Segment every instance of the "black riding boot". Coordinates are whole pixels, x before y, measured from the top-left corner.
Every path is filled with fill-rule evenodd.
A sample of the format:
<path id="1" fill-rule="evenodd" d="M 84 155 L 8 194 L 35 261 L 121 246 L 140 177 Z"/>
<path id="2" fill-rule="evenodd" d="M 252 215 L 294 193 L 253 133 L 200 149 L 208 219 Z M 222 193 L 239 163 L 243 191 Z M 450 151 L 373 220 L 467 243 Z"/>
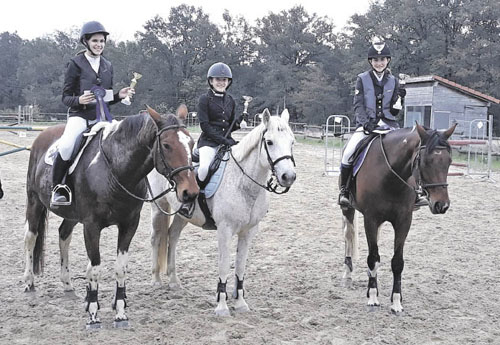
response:
<path id="1" fill-rule="evenodd" d="M 64 184 L 62 182 L 66 174 L 69 167 L 69 161 L 64 161 L 58 152 L 56 159 L 54 159 L 52 170 L 52 188 L 51 205 L 59 206 L 60 205 L 70 205 L 70 191 L 68 187 Z"/>
<path id="2" fill-rule="evenodd" d="M 350 207 L 351 205 L 349 197 L 349 191 L 347 188 L 347 183 L 352 171 L 352 166 L 341 165 L 340 172 L 340 189 L 339 193 L 338 204 L 343 207 Z"/>

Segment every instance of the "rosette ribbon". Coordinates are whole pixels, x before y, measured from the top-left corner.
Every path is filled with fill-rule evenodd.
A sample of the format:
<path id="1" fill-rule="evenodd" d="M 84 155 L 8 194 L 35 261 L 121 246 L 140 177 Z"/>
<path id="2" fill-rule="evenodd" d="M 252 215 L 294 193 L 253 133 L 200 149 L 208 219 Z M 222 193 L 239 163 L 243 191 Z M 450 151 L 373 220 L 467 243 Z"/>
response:
<path id="1" fill-rule="evenodd" d="M 104 101 L 104 97 L 106 93 L 105 89 L 99 86 L 93 86 L 90 91 L 95 95 L 96 100 L 97 104 L 96 109 L 96 118 L 98 122 L 101 121 L 105 120 L 109 122 L 112 122 L 112 118 L 107 106 L 106 102 Z"/>

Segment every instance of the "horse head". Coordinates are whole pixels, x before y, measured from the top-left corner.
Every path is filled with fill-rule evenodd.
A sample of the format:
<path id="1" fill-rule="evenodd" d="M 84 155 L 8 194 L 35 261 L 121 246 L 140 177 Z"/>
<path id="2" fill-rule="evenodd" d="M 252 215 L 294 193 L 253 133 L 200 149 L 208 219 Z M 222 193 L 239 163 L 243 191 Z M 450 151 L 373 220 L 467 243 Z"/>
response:
<path id="1" fill-rule="evenodd" d="M 417 160 L 420 183 L 429 200 L 429 206 L 433 214 L 444 214 L 449 207 L 450 203 L 447 187 L 447 180 L 448 170 L 452 160 L 451 155 L 451 148 L 447 140 L 453 133 L 457 125 L 457 123 L 445 131 L 426 130 L 417 123 L 416 127 L 421 140 L 420 151 Z"/>
<path id="2" fill-rule="evenodd" d="M 262 139 L 263 152 L 260 156 L 261 164 L 269 164 L 273 173 L 276 177 L 279 184 L 283 187 L 290 187 L 294 182 L 296 178 L 295 163 L 293 156 L 293 147 L 295 140 L 294 135 L 288 124 L 289 120 L 289 114 L 287 108 L 282 112 L 281 117 L 277 116 L 271 116 L 269 111 L 266 107 L 262 115 L 262 122 L 265 128 L 263 132 Z"/>
<path id="3" fill-rule="evenodd" d="M 153 151 L 153 159 L 156 170 L 166 177 L 169 182 L 176 188 L 177 199 L 184 204 L 191 204 L 196 200 L 199 190 L 193 170 L 191 153 L 194 145 L 194 141 L 184 126 L 183 121 L 187 115 L 187 107 L 181 105 L 177 110 L 177 117 L 172 114 L 163 117 L 154 110 L 148 106 L 147 111 L 156 124 L 157 130 L 157 139 Z"/>

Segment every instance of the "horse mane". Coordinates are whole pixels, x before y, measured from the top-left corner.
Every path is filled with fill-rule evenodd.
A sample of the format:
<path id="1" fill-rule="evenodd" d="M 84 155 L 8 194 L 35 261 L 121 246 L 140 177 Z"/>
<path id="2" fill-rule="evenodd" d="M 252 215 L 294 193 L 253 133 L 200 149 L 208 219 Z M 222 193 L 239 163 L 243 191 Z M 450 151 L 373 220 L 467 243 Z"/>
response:
<path id="1" fill-rule="evenodd" d="M 259 144 L 264 133 L 266 129 L 264 123 L 261 123 L 246 135 L 243 138 L 232 150 L 234 158 L 239 161 L 243 159 L 255 148 L 257 144 Z M 278 116 L 270 116 L 267 131 L 288 131 L 293 137 L 293 133 L 288 125 Z"/>
<path id="2" fill-rule="evenodd" d="M 119 127 L 121 135 L 122 135 L 128 138 L 137 138 L 140 142 L 152 133 L 156 133 L 156 129 L 157 125 L 155 124 L 153 119 L 147 114 L 139 114 L 126 117 L 120 124 Z M 160 129 L 172 125 L 179 125 L 179 120 L 175 115 L 171 114 L 162 115 L 162 120 L 160 124 Z"/>

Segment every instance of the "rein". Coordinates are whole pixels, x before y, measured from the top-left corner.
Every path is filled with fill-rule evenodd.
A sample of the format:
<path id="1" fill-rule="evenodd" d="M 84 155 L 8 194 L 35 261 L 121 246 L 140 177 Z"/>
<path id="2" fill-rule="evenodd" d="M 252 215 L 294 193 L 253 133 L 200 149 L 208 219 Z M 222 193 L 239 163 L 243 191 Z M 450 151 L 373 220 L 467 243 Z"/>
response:
<path id="1" fill-rule="evenodd" d="M 163 165 L 167 171 L 170 170 L 165 176 L 169 182 L 171 186 L 156 196 L 149 199 L 138 196 L 128 190 L 125 186 L 120 183 L 118 179 L 113 172 L 113 171 L 110 159 L 107 157 L 103 148 L 102 143 L 103 131 L 100 132 L 99 143 L 99 149 L 104 158 L 104 161 L 110 172 L 111 177 L 116 184 L 121 188 L 130 196 L 138 200 L 145 202 L 155 202 L 156 206 L 156 200 L 160 198 L 171 191 L 176 189 L 176 184 L 174 180 L 173 181 L 173 176 L 184 170 L 192 170 L 195 168 L 191 166 L 185 166 L 173 169 L 166 164 L 165 158 L 162 152 L 159 147 L 159 140 L 160 136 L 165 130 L 184 128 L 186 127 L 183 125 L 172 125 L 163 128 L 156 134 L 155 145 L 157 145 Z M 147 175 L 145 178 L 148 189 L 152 196 L 152 191 Z M 155 156 L 153 154 L 153 162 Z"/>
<path id="2" fill-rule="evenodd" d="M 428 195 L 427 188 L 438 187 L 447 187 L 449 183 L 430 183 L 426 184 L 421 182 L 422 180 L 420 166 L 421 151 L 427 147 L 419 143 L 417 154 L 413 162 L 412 163 L 412 169 L 411 167 L 412 174 L 415 169 L 419 170 L 418 171 L 418 179 L 416 182 L 417 186 L 415 187 L 406 182 L 391 166 L 384 148 L 383 143 L 382 137 L 380 134 L 379 137 L 381 146 L 381 150 L 383 154 L 386 164 L 393 175 L 394 175 L 402 182 L 411 189 L 416 192 L 423 191 Z M 414 166 L 414 162 L 418 163 Z"/>
<path id="3" fill-rule="evenodd" d="M 282 160 L 287 159 L 291 160 L 295 167 L 295 161 L 292 155 L 287 155 L 280 157 L 273 161 L 270 155 L 267 143 L 264 138 L 265 130 L 262 135 L 261 144 L 261 149 L 263 145 L 264 146 L 269 164 L 270 164 L 272 174 L 268 181 L 266 186 L 258 182 L 246 173 L 243 168 L 235 158 L 233 155 L 232 150 L 229 150 L 231 156 L 243 174 L 247 177 L 253 182 L 262 188 L 270 192 L 280 195 L 288 192 L 291 187 L 287 187 L 281 191 L 277 191 L 280 186 L 277 180 L 276 174 L 275 165 Z M 273 180 L 276 179 L 276 181 Z"/>

